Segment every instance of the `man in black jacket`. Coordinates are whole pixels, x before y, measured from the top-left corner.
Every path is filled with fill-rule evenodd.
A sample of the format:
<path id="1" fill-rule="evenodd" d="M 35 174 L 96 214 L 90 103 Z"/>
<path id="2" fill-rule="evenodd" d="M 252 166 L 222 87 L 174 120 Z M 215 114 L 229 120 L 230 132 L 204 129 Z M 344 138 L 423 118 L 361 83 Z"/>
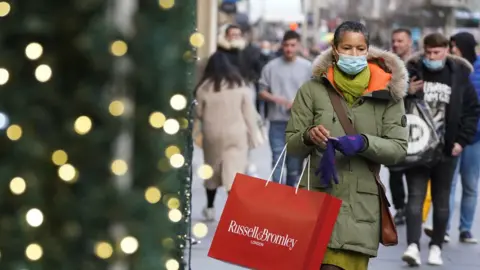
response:
<path id="1" fill-rule="evenodd" d="M 233 66 L 235 66 L 245 81 L 252 89 L 252 99 L 256 104 L 256 97 L 258 93 L 258 89 L 257 83 L 261 73 L 261 69 L 262 69 L 260 60 L 261 52 L 260 48 L 249 42 L 244 38 L 244 34 L 241 28 L 238 25 L 232 24 L 221 27 L 217 42 L 217 50 L 214 54 L 221 54 L 225 56 Z"/>
<path id="2" fill-rule="evenodd" d="M 261 55 L 261 49 L 245 39 L 244 34 L 239 26 L 232 24 L 221 27 L 217 42 L 217 51 L 214 53 L 219 53 L 225 55 L 228 59 L 238 70 L 246 82 L 251 83 L 255 82 L 260 78 L 261 68 L 259 59 Z"/>
<path id="3" fill-rule="evenodd" d="M 445 234 L 449 215 L 449 198 L 454 171 L 456 167 L 458 157 L 465 146 L 471 143 L 475 137 L 480 110 L 477 99 L 477 95 L 468 77 L 473 70 L 470 63 L 462 58 L 449 55 L 449 40 L 441 34 L 435 33 L 424 38 L 424 52 L 413 56 L 406 64 L 412 77 L 409 89 L 407 99 L 423 99 L 427 105 L 433 119 L 436 131 L 440 139 L 438 161 L 428 166 L 420 166 L 405 170 L 408 188 L 408 201 L 406 209 L 407 221 L 407 241 L 409 246 L 403 256 L 403 260 L 411 266 L 417 266 L 421 264 L 419 248 L 419 243 L 422 230 L 422 214 L 423 204 L 426 193 L 428 180 L 431 179 L 431 189 L 434 215 L 433 226 L 434 230 L 430 244 L 428 263 L 432 265 L 442 265 L 441 249 Z"/>

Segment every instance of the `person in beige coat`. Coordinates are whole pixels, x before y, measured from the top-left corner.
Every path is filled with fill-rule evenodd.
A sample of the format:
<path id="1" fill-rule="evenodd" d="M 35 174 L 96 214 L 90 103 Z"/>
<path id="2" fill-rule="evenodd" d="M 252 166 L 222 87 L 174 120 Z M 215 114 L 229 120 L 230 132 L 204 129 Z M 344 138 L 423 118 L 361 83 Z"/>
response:
<path id="1" fill-rule="evenodd" d="M 195 93 L 198 104 L 196 108 L 196 118 L 201 121 L 201 128 L 203 136 L 203 143 L 204 162 L 213 168 L 214 172 L 212 178 L 205 180 L 204 184 L 206 189 L 207 199 L 207 205 L 203 212 L 205 219 L 210 222 L 215 219 L 214 203 L 217 187 L 224 186 L 228 192 L 232 185 L 236 173 L 244 173 L 248 164 L 248 150 L 261 144 L 261 132 L 257 123 L 257 113 L 251 97 L 251 89 L 247 87 L 237 70 L 228 60 L 224 54 L 215 54 L 210 57 L 203 76 Z"/>

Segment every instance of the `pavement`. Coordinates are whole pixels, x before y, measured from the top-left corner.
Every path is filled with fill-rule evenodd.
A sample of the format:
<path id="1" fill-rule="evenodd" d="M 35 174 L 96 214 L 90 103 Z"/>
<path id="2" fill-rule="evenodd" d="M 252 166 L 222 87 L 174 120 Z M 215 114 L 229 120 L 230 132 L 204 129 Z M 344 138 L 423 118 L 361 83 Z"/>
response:
<path id="1" fill-rule="evenodd" d="M 458 242 L 458 232 L 454 230 L 450 232 L 452 241 L 448 244 L 444 245 L 443 260 L 444 258 L 444 265 L 440 267 L 434 267 L 423 265 L 417 269 L 460 270 L 480 270 L 480 245 L 472 245 L 462 244 Z M 208 250 L 210 246 L 216 227 L 216 223 L 208 224 L 209 232 L 205 238 L 199 240 L 202 242 L 192 247 L 191 261 L 192 261 L 190 269 L 197 270 L 239 270 L 244 268 L 224 263 L 207 257 Z M 409 269 L 401 260 L 401 256 L 406 248 L 406 243 L 405 226 L 399 227 L 399 234 L 400 244 L 394 247 L 381 247 L 377 258 L 371 260 L 369 270 L 392 270 Z M 262 147 L 254 150 L 251 154 L 251 163 L 256 165 L 257 171 L 257 175 L 261 178 L 267 178 L 270 173 L 271 167 L 271 153 L 267 144 Z M 201 212 L 206 203 L 205 193 L 202 184 L 202 180 L 195 175 L 193 185 L 192 220 L 194 224 L 202 221 L 202 217 Z M 226 199 L 226 192 L 222 189 L 217 194 L 216 202 L 217 220 L 219 219 Z M 193 161 L 194 171 L 203 163 L 203 155 L 201 149 L 195 148 Z M 457 200 L 452 227 L 457 228 L 459 219 L 458 215 L 459 201 L 461 189 L 460 186 L 457 190 Z M 426 263 L 428 248 L 428 237 L 422 237 L 421 243 L 422 253 L 422 260 Z M 381 174 L 382 181 L 388 186 L 388 170 L 382 169 Z M 472 233 L 480 238 L 480 222 L 476 221 Z M 480 220 L 480 206 L 477 210 L 477 220 Z"/>

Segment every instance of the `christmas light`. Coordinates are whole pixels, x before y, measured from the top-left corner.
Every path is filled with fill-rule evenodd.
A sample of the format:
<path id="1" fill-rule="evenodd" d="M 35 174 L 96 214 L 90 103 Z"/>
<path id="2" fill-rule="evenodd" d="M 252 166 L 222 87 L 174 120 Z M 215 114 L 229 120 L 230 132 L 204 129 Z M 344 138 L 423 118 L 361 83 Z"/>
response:
<path id="1" fill-rule="evenodd" d="M 114 41 L 111 45 L 110 50 L 113 55 L 119 57 L 123 56 L 127 53 L 128 49 L 128 48 L 127 44 L 124 41 L 120 40 L 116 40 L 118 41 Z"/>
<path id="2" fill-rule="evenodd" d="M 1 2 L 0 3 L 0 17 L 4 17 L 8 15 L 10 13 L 11 7 L 9 3 L 4 1 L 3 1 Z"/>
<path id="3" fill-rule="evenodd" d="M 8 127 L 9 123 L 9 119 L 7 115 L 5 113 L 1 113 L 0 111 L 0 130 L 2 130 Z"/>
<path id="4" fill-rule="evenodd" d="M 175 209 L 179 209 L 180 207 L 180 202 L 178 198 L 170 198 L 167 202 L 167 207 L 172 210 Z"/>
<path id="5" fill-rule="evenodd" d="M 26 247 L 25 254 L 28 259 L 32 261 L 38 261 L 43 255 L 43 251 L 42 247 L 38 244 L 37 243 L 33 243 Z"/>
<path id="6" fill-rule="evenodd" d="M 116 100 L 114 101 L 112 101 L 109 106 L 109 111 L 111 115 L 115 116 L 119 116 L 123 115 L 124 111 L 125 111 L 125 107 L 122 101 Z"/>
<path id="7" fill-rule="evenodd" d="M 77 118 L 74 124 L 74 128 L 75 132 L 81 135 L 85 135 L 86 134 L 91 130 L 92 126 L 92 122 L 90 118 L 86 116 L 81 116 Z"/>
<path id="8" fill-rule="evenodd" d="M 149 120 L 149 122 L 151 126 L 158 129 L 158 128 L 162 128 L 164 126 L 166 119 L 165 115 L 159 112 L 154 112 L 150 115 Z"/>
<path id="9" fill-rule="evenodd" d="M 161 191 L 156 187 L 149 187 L 145 192 L 145 198 L 149 203 L 153 204 L 158 203 L 161 199 Z"/>
<path id="10" fill-rule="evenodd" d="M 165 266 L 167 270 L 179 270 L 180 266 L 177 260 L 173 259 L 169 259 L 166 263 Z"/>
<path id="11" fill-rule="evenodd" d="M 120 160 L 120 159 L 112 162 L 111 169 L 114 174 L 118 176 L 121 176 L 126 174 L 128 170 L 128 166 L 126 162 L 124 160 Z"/>
<path id="12" fill-rule="evenodd" d="M 43 83 L 49 81 L 52 76 L 52 69 L 47 65 L 43 64 L 39 66 L 38 66 L 35 71 L 35 76 L 38 81 Z"/>
<path id="13" fill-rule="evenodd" d="M 3 68 L 0 68 L 0 85 L 4 85 L 8 82 L 10 75 L 7 69 Z"/>
<path id="14" fill-rule="evenodd" d="M 170 220 L 175 223 L 179 222 L 182 218 L 182 212 L 177 209 L 173 209 L 171 210 L 170 210 L 168 215 Z"/>
<path id="15" fill-rule="evenodd" d="M 175 4 L 175 0 L 159 0 L 159 4 L 160 8 L 164 9 L 168 9 L 172 8 Z"/>
<path id="16" fill-rule="evenodd" d="M 60 166 L 66 164 L 68 160 L 68 156 L 66 152 L 62 150 L 56 150 L 52 155 L 52 161 L 55 165 Z"/>
<path id="17" fill-rule="evenodd" d="M 170 161 L 171 166 L 175 168 L 179 168 L 183 166 L 185 162 L 185 158 L 180 154 L 175 154 L 171 156 Z"/>
<path id="18" fill-rule="evenodd" d="M 38 43 L 35 42 L 28 44 L 25 50 L 25 56 L 31 60 L 36 60 L 42 56 L 43 52 L 43 47 Z"/>
<path id="19" fill-rule="evenodd" d="M 136 252 L 139 246 L 138 240 L 135 238 L 130 236 L 123 238 L 120 244 L 121 250 L 126 254 L 132 254 Z"/>
<path id="20" fill-rule="evenodd" d="M 214 172 L 213 168 L 209 165 L 208 164 L 204 164 L 198 167 L 197 172 L 198 177 L 204 180 L 207 180 L 213 177 Z"/>
<path id="21" fill-rule="evenodd" d="M 173 145 L 172 145 L 168 147 L 167 148 L 165 151 L 165 155 L 167 158 L 171 158 L 172 156 L 176 154 L 180 154 L 181 152 L 181 151 L 177 146 Z"/>
<path id="22" fill-rule="evenodd" d="M 106 259 L 110 258 L 113 254 L 113 249 L 112 245 L 106 242 L 100 242 L 95 245 L 94 251 L 97 257 L 101 258 L 102 259 Z"/>
<path id="23" fill-rule="evenodd" d="M 170 102 L 171 107 L 175 110 L 180 111 L 185 109 L 187 105 L 187 100 L 185 97 L 185 96 L 178 94 L 175 95 L 171 97 Z"/>
<path id="24" fill-rule="evenodd" d="M 7 136 L 10 140 L 15 141 L 19 140 L 22 136 L 23 132 L 21 127 L 18 125 L 11 125 L 7 130 L 6 135 L 7 133 Z"/>
<path id="25" fill-rule="evenodd" d="M 175 119 L 170 119 L 166 120 L 163 128 L 164 128 L 165 133 L 166 133 L 170 135 L 174 135 L 179 131 L 180 127 L 179 122 Z"/>
<path id="26" fill-rule="evenodd" d="M 190 44 L 194 47 L 199 48 L 203 46 L 204 44 L 205 39 L 203 35 L 200 33 L 195 33 L 190 36 Z"/>
<path id="27" fill-rule="evenodd" d="M 198 223 L 194 225 L 193 229 L 193 233 L 195 237 L 200 238 L 204 238 L 208 233 L 208 226 L 206 224 L 202 223 Z"/>
<path id="28" fill-rule="evenodd" d="M 64 164 L 66 165 L 62 165 L 58 170 L 58 174 L 61 179 L 66 182 L 72 182 L 76 179 L 77 173 L 75 168 L 70 164 Z"/>
<path id="29" fill-rule="evenodd" d="M 38 227 L 42 224 L 44 219 L 43 214 L 39 209 L 34 208 L 34 209 L 29 210 L 26 215 L 26 219 L 28 224 L 33 227 Z"/>
<path id="30" fill-rule="evenodd" d="M 26 189 L 26 183 L 24 179 L 20 177 L 15 177 L 10 181 L 10 185 L 9 186 L 12 193 L 16 195 L 20 195 L 24 193 Z"/>

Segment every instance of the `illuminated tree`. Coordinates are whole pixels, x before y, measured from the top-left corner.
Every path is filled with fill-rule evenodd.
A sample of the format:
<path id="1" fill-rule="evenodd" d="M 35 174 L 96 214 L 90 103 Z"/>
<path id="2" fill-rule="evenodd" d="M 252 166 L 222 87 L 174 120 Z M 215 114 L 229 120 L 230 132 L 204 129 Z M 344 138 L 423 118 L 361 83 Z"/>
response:
<path id="1" fill-rule="evenodd" d="M 185 268 L 184 250 L 188 243 L 191 165 L 189 118 L 195 53 L 190 44 L 195 22 L 195 1 L 140 1 L 135 18 L 135 37 L 122 37 L 106 19 L 109 1 L 95 0 L 67 0 L 59 1 L 37 0 L 0 1 L 0 50 L 0 191 L 0 269 L 73 269 L 104 270 L 119 262 L 138 270 Z M 118 156 L 119 140 L 126 130 L 132 130 L 131 161 Z M 131 66 L 122 75 L 124 92 L 118 97 L 118 65 Z M 119 189 L 118 181 L 129 177 L 128 189 Z M 196 35 L 197 44 L 202 39 Z"/>

